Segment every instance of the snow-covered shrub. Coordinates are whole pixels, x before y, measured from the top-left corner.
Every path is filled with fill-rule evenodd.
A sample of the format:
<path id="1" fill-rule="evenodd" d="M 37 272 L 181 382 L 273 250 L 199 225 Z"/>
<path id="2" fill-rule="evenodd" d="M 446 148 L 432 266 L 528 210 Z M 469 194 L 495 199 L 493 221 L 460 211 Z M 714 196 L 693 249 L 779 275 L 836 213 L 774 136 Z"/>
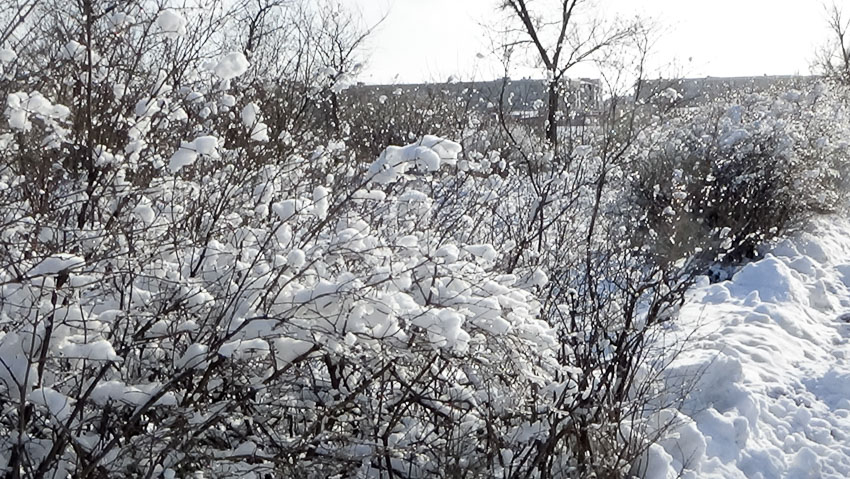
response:
<path id="1" fill-rule="evenodd" d="M 217 476 L 276 473 L 300 477 L 327 477 L 354 469 L 367 477 L 391 468 L 411 477 L 450 476 L 466 470 L 500 470 L 511 466 L 510 454 L 530 449 L 543 428 L 534 418 L 541 408 L 574 393 L 569 379 L 551 397 L 538 391 L 553 388 L 545 379 L 560 375 L 555 338 L 530 287 L 496 269 L 493 246 L 454 241 L 429 228 L 436 202 L 427 186 L 460 152 L 457 144 L 432 137 L 388 154 L 375 165 L 316 175 L 345 149 L 336 147 L 266 162 L 261 140 L 219 141 L 224 132 L 245 131 L 241 118 L 234 119 L 227 130 L 198 131 L 170 148 L 141 150 L 137 162 L 151 162 L 143 184 L 134 183 L 129 162 L 108 158 L 92 165 L 99 178 L 94 182 L 61 160 L 74 153 L 71 136 L 58 134 L 51 115 L 34 114 L 28 135 L 10 135 L 21 127 L 10 108 L 3 151 L 3 267 L 0 271 L 0 348 L 4 369 L 0 393 L 8 408 L 0 451 L 4 466 L 29 475 L 169 475 L 206 471 Z M 17 158 L 36 137 L 54 138 L 57 146 L 45 179 L 52 187 L 35 192 Z M 151 129 L 127 140 L 163 144 L 173 132 Z M 212 100 L 222 93 L 214 86 L 199 93 Z M 483 454 L 479 447 L 490 440 L 500 445 Z M 396 172 L 379 182 L 384 167 Z M 32 200 L 51 206 L 36 212 Z"/>
<path id="2" fill-rule="evenodd" d="M 11 81 L 0 134 L 0 202 L 3 226 L 0 241 L 0 401 L 5 407 L 0 427 L 0 464 L 7 473 L 29 476 L 182 476 L 201 471 L 219 477 L 277 474 L 293 477 L 327 477 L 352 471 L 371 478 L 390 470 L 407 477 L 446 477 L 462 473 L 508 475 L 541 467 L 528 458 L 547 429 L 543 410 L 555 411 L 576 395 L 576 384 L 557 355 L 560 347 L 534 290 L 545 282 L 505 273 L 499 262 L 501 249 L 470 235 L 463 239 L 440 221 L 461 147 L 436 137 L 424 137 L 407 146 L 390 149 L 370 165 L 353 161 L 344 143 L 332 142 L 313 149 L 291 144 L 265 112 L 273 98 L 256 99 L 241 77 L 251 75 L 251 61 L 224 49 L 205 61 L 206 45 L 181 40 L 211 19 L 176 9 L 138 9 L 120 17 L 101 15 L 93 30 L 120 28 L 108 56 L 96 56 L 92 45 L 66 44 L 55 65 L 40 77 L 44 92 Z M 125 63 L 139 45 L 151 48 L 132 70 Z M 161 66 L 177 58 L 172 47 L 187 55 L 176 71 Z M 569 461 L 569 450 L 560 449 L 561 462 Z M 40 61 L 34 52 L 23 63 Z"/>
<path id="3" fill-rule="evenodd" d="M 362 87 L 346 91 L 342 97 L 343 108 L 342 119 L 347 126 L 350 137 L 350 146 L 362 156 L 376 156 L 388 146 L 408 143 L 411 139 L 430 134 L 439 134 L 461 141 L 470 127 L 482 115 L 471 102 L 477 97 L 472 87 L 461 91 L 444 89 L 442 85 L 421 86 L 377 87 Z"/>
<path id="4" fill-rule="evenodd" d="M 636 217 L 644 218 L 640 227 L 659 255 L 674 261 L 695 255 L 704 258 L 703 264 L 720 259 L 736 261 L 755 255 L 757 246 L 797 227 L 811 214 L 833 210 L 841 193 L 843 164 L 847 153 L 846 129 L 847 109 L 841 93 L 817 83 L 809 91 L 751 95 L 736 102 L 719 100 L 662 122 L 645 133 L 635 154 L 637 167 L 632 178 L 632 191 Z"/>
<path id="5" fill-rule="evenodd" d="M 29 25 L 40 39 L 2 60 L 27 74 L 2 79 L 6 105 L 0 125 L 0 399 L 0 465 L 13 475 L 167 477 L 204 473 L 217 477 L 331 477 L 352 474 L 361 477 L 557 477 L 625 474 L 652 438 L 646 433 L 663 353 L 647 346 L 672 318 L 689 280 L 680 267 L 634 245 L 622 193 L 634 131 L 611 128 L 619 137 L 572 132 L 556 158 L 530 125 L 487 125 L 447 101 L 430 111 L 398 102 L 386 117 L 381 108 L 340 102 L 352 56 L 313 56 L 311 31 L 271 26 L 253 3 L 200 8 L 142 2 L 120 8 L 47 2 L 37 11 L 65 26 Z M 463 145 L 426 133 L 425 126 L 456 133 Z M 612 117 L 610 125 L 635 123 Z"/>
<path id="6" fill-rule="evenodd" d="M 544 306 L 544 316 L 556 333 L 558 341 L 557 362 L 569 372 L 552 380 L 568 379 L 581 393 L 559 397 L 556 408 L 541 408 L 539 415 L 548 432 L 539 438 L 523 466 L 556 477 L 620 476 L 627 474 L 633 463 L 653 441 L 659 429 L 649 427 L 650 417 L 668 404 L 668 396 L 655 388 L 666 357 L 679 346 L 671 343 L 665 351 L 652 347 L 675 315 L 692 278 L 692 271 L 673 261 L 661 261 L 648 249 L 635 247 L 628 200 L 623 194 L 628 178 L 632 148 L 638 130 L 628 125 L 639 125 L 627 117 L 642 112 L 623 109 L 622 117 L 606 119 L 616 127 L 570 131 L 559 159 L 531 131 L 509 124 L 512 146 L 508 157 L 517 161 L 506 162 L 499 151 L 465 151 L 466 168 L 430 187 L 441 207 L 436 213 L 442 234 L 471 243 L 494 243 L 498 252 L 496 257 L 501 269 L 534 290 Z M 497 162 L 505 163 L 496 176 L 489 167 Z M 615 141 L 623 141 L 617 149 L 609 147 Z"/>

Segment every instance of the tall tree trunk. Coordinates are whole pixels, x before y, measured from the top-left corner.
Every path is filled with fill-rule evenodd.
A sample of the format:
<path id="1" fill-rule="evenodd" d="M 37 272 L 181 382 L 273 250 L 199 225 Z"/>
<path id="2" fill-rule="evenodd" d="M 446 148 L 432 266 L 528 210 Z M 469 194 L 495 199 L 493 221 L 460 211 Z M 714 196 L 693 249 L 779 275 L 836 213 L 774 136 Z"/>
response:
<path id="1" fill-rule="evenodd" d="M 557 79 L 551 79 L 548 84 L 548 106 L 546 132 L 546 138 L 557 154 L 558 140 L 558 128 L 557 115 L 559 106 L 560 98 Z"/>
<path id="2" fill-rule="evenodd" d="M 332 91 L 330 93 L 330 122 L 333 135 L 334 134 L 338 134 L 340 131 L 340 121 L 339 114 L 340 106 L 338 96 L 336 92 Z"/>

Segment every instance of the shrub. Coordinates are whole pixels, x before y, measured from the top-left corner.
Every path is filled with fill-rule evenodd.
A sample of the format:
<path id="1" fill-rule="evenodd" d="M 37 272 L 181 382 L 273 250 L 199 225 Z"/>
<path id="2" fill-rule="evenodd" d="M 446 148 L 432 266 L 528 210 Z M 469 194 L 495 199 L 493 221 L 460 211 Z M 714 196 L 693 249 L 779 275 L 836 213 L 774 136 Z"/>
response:
<path id="1" fill-rule="evenodd" d="M 636 170 L 633 175 L 631 188 L 636 217 L 642 220 L 641 227 L 653 240 L 653 247 L 659 255 L 675 260 L 696 256 L 701 257 L 701 269 L 719 259 L 728 264 L 756 256 L 758 245 L 800 227 L 810 214 L 831 211 L 836 207 L 842 186 L 841 169 L 846 152 L 842 122 L 847 110 L 841 98 L 821 85 L 814 85 L 808 93 L 792 91 L 779 94 L 751 95 L 738 103 L 721 100 L 695 108 L 648 131 L 635 154 Z"/>
<path id="2" fill-rule="evenodd" d="M 530 124 L 513 125 L 503 115 L 497 131 L 449 101 L 436 101 L 430 114 L 400 101 L 382 108 L 345 103 L 340 91 L 349 55 L 324 65 L 308 52 L 311 36 L 296 35 L 294 68 L 284 62 L 256 65 L 278 48 L 265 44 L 249 54 L 227 46 L 234 23 L 256 27 L 255 2 L 234 4 L 236 11 L 135 3 L 118 12 L 95 2 L 65 5 L 52 11 L 39 10 L 47 20 L 29 26 L 45 39 L 2 59 L 7 107 L 0 128 L 0 380 L 0 463 L 11 476 L 174 476 L 206 471 L 216 476 L 334 477 L 352 473 L 365 477 L 576 477 L 625 475 L 654 436 L 647 418 L 660 407 L 654 387 L 666 353 L 652 346 L 674 316 L 694 273 L 646 245 L 646 228 L 621 195 L 633 172 L 638 109 L 612 107 L 600 126 L 563 136 L 557 156 Z M 427 127 L 452 129 L 465 145 L 421 133 Z M 283 81 L 262 74 L 262 70 L 289 75 Z M 661 130 L 670 139 L 685 128 Z"/>

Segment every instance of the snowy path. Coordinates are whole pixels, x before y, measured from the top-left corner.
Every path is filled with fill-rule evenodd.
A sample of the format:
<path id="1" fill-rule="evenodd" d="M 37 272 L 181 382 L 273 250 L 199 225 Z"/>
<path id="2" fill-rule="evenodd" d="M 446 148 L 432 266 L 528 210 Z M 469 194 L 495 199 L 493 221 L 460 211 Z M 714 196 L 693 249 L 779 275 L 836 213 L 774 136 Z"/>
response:
<path id="1" fill-rule="evenodd" d="M 817 221 L 810 232 L 782 242 L 766 258 L 742 268 L 730 281 L 698 287 L 682 311 L 682 332 L 700 323 L 700 338 L 671 367 L 671 379 L 700 377 L 683 410 L 689 416 L 662 448 L 655 446 L 650 455 L 649 477 L 676 477 L 685 467 L 684 478 L 850 478 L 850 221 L 827 217 Z"/>

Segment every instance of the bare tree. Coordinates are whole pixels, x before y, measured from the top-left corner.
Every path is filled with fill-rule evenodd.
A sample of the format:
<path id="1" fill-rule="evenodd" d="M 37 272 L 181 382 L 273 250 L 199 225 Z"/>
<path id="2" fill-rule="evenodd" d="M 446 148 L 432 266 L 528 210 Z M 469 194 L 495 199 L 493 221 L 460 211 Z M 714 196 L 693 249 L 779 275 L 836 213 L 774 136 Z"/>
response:
<path id="1" fill-rule="evenodd" d="M 323 84 L 322 98 L 328 105 L 329 125 L 335 134 L 341 130 L 339 92 L 349 84 L 362 66 L 362 60 L 358 58 L 364 43 L 384 19 L 379 20 L 376 24 L 368 27 L 362 26 L 362 21 L 335 1 L 323 1 L 320 6 L 321 10 L 315 32 L 315 51 L 322 67 L 319 73 Z"/>
<path id="2" fill-rule="evenodd" d="M 604 51 L 628 41 L 642 28 L 639 20 L 630 23 L 612 22 L 587 15 L 592 12 L 588 0 L 559 0 L 555 3 L 536 0 L 502 0 L 500 6 L 502 10 L 509 12 L 512 21 L 519 24 L 508 28 L 507 33 L 515 38 L 507 40 L 506 47 L 511 50 L 515 47 L 527 47 L 546 71 L 547 95 L 546 138 L 557 153 L 559 111 L 561 107 L 562 83 L 571 69 L 578 64 L 591 60 Z"/>
<path id="3" fill-rule="evenodd" d="M 850 41 L 847 37 L 850 29 L 850 22 L 836 3 L 825 7 L 828 30 L 830 37 L 828 42 L 818 52 L 815 65 L 825 74 L 843 84 L 850 84 L 850 45 Z"/>

